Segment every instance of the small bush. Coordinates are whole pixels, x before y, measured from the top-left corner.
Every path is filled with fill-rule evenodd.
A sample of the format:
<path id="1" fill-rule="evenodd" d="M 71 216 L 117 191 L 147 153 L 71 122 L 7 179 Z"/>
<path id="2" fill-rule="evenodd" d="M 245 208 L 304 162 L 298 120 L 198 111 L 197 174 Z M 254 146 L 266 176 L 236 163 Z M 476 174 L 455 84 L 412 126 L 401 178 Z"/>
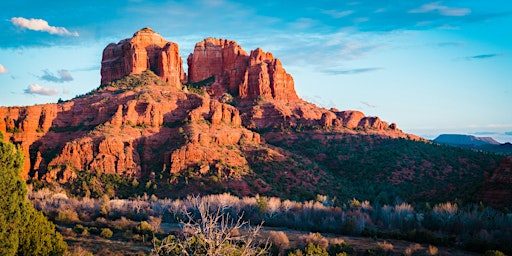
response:
<path id="1" fill-rule="evenodd" d="M 153 229 L 151 225 L 146 221 L 142 221 L 136 226 L 136 230 L 138 234 L 151 234 L 153 231 Z"/>
<path id="2" fill-rule="evenodd" d="M 416 243 L 417 244 L 413 244 L 406 248 L 405 253 L 408 256 L 413 255 L 418 251 L 422 249 L 422 246 L 421 245 Z"/>
<path id="3" fill-rule="evenodd" d="M 427 251 L 427 254 L 430 255 L 437 255 L 438 253 L 438 248 L 435 246 L 429 245 L 429 247 Z"/>
<path id="4" fill-rule="evenodd" d="M 269 239 L 270 243 L 272 243 L 273 246 L 276 247 L 279 252 L 282 252 L 289 247 L 289 240 L 287 234 L 282 231 L 270 231 L 269 235 Z"/>
<path id="5" fill-rule="evenodd" d="M 332 244 L 328 249 L 329 256 L 330 255 L 341 255 L 346 254 L 350 255 L 354 254 L 354 250 L 351 246 L 344 242 L 339 243 L 339 242 L 335 241 L 337 242 L 332 242 Z"/>
<path id="6" fill-rule="evenodd" d="M 394 247 L 393 244 L 389 243 L 386 241 L 382 242 L 377 242 L 377 246 L 381 249 L 386 252 L 393 251 Z"/>
<path id="7" fill-rule="evenodd" d="M 79 222 L 80 220 L 78 214 L 75 210 L 71 209 L 66 209 L 61 211 L 60 210 L 55 220 L 58 222 L 68 223 L 72 223 Z"/>
<path id="8" fill-rule="evenodd" d="M 107 239 L 111 238 L 113 235 L 113 231 L 108 228 L 102 228 L 101 231 L 100 236 Z"/>
<path id="9" fill-rule="evenodd" d="M 485 252 L 484 255 L 485 256 L 507 256 L 504 253 L 498 250 L 489 250 Z"/>
<path id="10" fill-rule="evenodd" d="M 306 246 L 307 245 L 312 244 L 319 247 L 323 249 L 326 249 L 329 245 L 329 244 L 328 240 L 319 233 L 311 233 L 308 235 L 303 235 L 299 236 L 299 241 L 302 246 Z"/>

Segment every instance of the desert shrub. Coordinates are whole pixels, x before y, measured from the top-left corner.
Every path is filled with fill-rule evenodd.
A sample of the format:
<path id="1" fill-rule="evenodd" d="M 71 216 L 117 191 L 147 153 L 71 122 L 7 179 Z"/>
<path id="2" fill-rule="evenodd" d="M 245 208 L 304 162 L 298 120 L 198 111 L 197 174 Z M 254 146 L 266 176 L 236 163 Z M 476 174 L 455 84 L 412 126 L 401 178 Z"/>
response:
<path id="1" fill-rule="evenodd" d="M 386 252 L 390 252 L 393 251 L 394 245 L 386 241 L 382 242 L 377 242 L 377 246 L 381 249 Z"/>
<path id="2" fill-rule="evenodd" d="M 326 249 L 312 243 L 309 243 L 303 250 L 299 249 L 296 249 L 296 250 L 289 253 L 288 256 L 329 256 L 329 254 L 326 250 Z"/>
<path id="3" fill-rule="evenodd" d="M 153 231 L 153 227 L 146 221 L 141 221 L 136 227 L 135 229 L 139 235 L 140 234 L 147 235 L 152 233 Z"/>
<path id="4" fill-rule="evenodd" d="M 60 233 L 65 236 L 70 237 L 75 237 L 76 235 L 76 234 L 73 230 L 72 228 L 62 227 L 58 227 L 57 229 L 59 232 Z"/>
<path id="5" fill-rule="evenodd" d="M 73 247 L 65 253 L 65 256 L 93 256 L 93 253 L 89 251 L 88 251 L 80 246 L 75 246 Z"/>
<path id="6" fill-rule="evenodd" d="M 421 245 L 416 243 L 417 244 L 413 244 L 407 247 L 405 251 L 405 255 L 409 256 L 414 255 L 418 252 L 423 248 Z"/>
<path id="7" fill-rule="evenodd" d="M 429 245 L 428 249 L 427 250 L 427 254 L 433 256 L 438 254 L 439 252 L 438 248 L 435 246 Z"/>
<path id="8" fill-rule="evenodd" d="M 150 225 L 153 232 L 158 233 L 160 230 L 160 225 L 162 221 L 162 216 L 157 217 L 153 216 L 150 216 L 148 222 Z"/>
<path id="9" fill-rule="evenodd" d="M 80 219 L 77 212 L 73 209 L 65 209 L 63 210 L 58 212 L 57 217 L 56 215 L 55 221 L 65 223 L 75 223 L 80 221 Z"/>
<path id="10" fill-rule="evenodd" d="M 485 252 L 484 255 L 485 256 L 506 256 L 505 253 L 502 252 L 498 250 L 489 250 Z"/>
<path id="11" fill-rule="evenodd" d="M 329 255 L 338 255 L 346 253 L 344 254 L 352 255 L 354 252 L 354 248 L 350 246 L 350 245 L 343 241 L 342 242 L 338 241 L 332 241 L 327 251 L 328 251 Z"/>
<path id="12" fill-rule="evenodd" d="M 284 250 L 288 249 L 289 245 L 289 240 L 287 234 L 282 231 L 270 231 L 269 234 L 269 241 L 272 245 L 272 249 L 274 252 L 274 254 L 276 254 L 284 252 Z"/>
<path id="13" fill-rule="evenodd" d="M 111 229 L 107 228 L 102 228 L 101 231 L 100 236 L 107 239 L 111 238 L 113 235 L 113 231 Z"/>
<path id="14" fill-rule="evenodd" d="M 299 236 L 299 241 L 300 245 L 305 246 L 310 245 L 308 244 L 313 244 L 314 246 L 318 246 L 319 248 L 326 249 L 329 245 L 329 241 L 319 233 L 311 233 L 307 235 L 303 235 Z"/>
<path id="15" fill-rule="evenodd" d="M 137 222 L 130 220 L 123 216 L 121 218 L 110 222 L 111 227 L 117 230 L 131 230 L 135 228 L 137 224 Z"/>

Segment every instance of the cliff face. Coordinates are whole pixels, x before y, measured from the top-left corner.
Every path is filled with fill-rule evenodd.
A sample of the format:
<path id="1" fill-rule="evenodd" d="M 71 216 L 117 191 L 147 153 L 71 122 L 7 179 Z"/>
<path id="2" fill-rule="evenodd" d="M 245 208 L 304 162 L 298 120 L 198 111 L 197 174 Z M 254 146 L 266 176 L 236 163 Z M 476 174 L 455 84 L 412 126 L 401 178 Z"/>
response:
<path id="1" fill-rule="evenodd" d="M 143 71 L 150 70 L 167 82 L 178 87 L 186 80 L 181 57 L 176 43 L 166 41 L 164 38 L 149 28 L 145 28 L 135 33 L 132 38 L 122 40 L 116 44 L 113 43 L 108 45 L 103 52 L 101 72 L 101 84 L 107 84 L 115 80 L 131 74 L 141 74 Z"/>
<path id="2" fill-rule="evenodd" d="M 259 48 L 248 54 L 235 42 L 228 40 L 211 38 L 207 38 L 201 42 L 197 43 L 192 54 L 190 54 L 187 60 L 189 68 L 189 82 L 198 82 L 213 76 L 216 82 L 222 85 L 231 93 L 238 96 L 242 99 L 247 99 L 252 100 L 262 97 L 268 99 L 290 101 L 299 99 L 295 91 L 293 79 L 290 74 L 286 73 L 279 59 L 274 58 L 271 53 L 265 53 Z"/>

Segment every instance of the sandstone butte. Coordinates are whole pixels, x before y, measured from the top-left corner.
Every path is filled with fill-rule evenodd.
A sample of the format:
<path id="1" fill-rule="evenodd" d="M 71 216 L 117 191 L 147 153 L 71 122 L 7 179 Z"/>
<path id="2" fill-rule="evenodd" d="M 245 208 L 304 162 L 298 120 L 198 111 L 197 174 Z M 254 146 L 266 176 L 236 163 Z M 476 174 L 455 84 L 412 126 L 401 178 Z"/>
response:
<path id="1" fill-rule="evenodd" d="M 358 111 L 340 111 L 336 109 L 324 109 L 300 99 L 295 92 L 293 78 L 287 73 L 278 59 L 258 48 L 248 54 L 235 41 L 208 38 L 196 44 L 193 53 L 188 56 L 188 78 L 184 72 L 177 44 L 166 40 L 149 28 L 144 28 L 134 34 L 132 38 L 125 39 L 116 44 L 110 44 L 104 49 L 101 65 L 101 86 L 92 92 L 65 102 L 21 107 L 0 107 L 0 127 L 5 139 L 21 146 L 27 158 L 22 175 L 25 179 L 40 179 L 48 181 L 68 182 L 76 177 L 76 171 L 93 171 L 119 174 L 126 177 L 149 177 L 156 169 L 176 174 L 190 169 L 206 174 L 211 172 L 231 177 L 235 180 L 234 189 L 248 189 L 239 176 L 249 172 L 248 161 L 256 154 L 263 154 L 272 159 L 286 159 L 289 153 L 265 142 L 280 136 L 293 136 L 293 133 L 277 132 L 264 132 L 308 127 L 321 136 L 323 131 L 328 131 L 329 135 L 341 137 L 347 134 L 369 134 L 386 137 L 420 140 L 421 138 L 401 132 L 395 124 L 389 124 L 376 117 L 368 117 Z M 148 81 L 144 86 L 122 85 L 116 82 L 135 75 Z M 197 83 L 210 79 L 210 83 L 200 89 L 203 93 L 191 93 L 183 83 Z M 236 104 L 228 104 L 231 97 Z"/>

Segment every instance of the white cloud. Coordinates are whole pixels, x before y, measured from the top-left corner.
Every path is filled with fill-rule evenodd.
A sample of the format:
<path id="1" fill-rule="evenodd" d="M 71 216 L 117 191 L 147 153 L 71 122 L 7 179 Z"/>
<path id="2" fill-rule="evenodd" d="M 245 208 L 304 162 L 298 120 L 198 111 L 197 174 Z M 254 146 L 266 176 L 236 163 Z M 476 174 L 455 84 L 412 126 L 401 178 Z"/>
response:
<path id="1" fill-rule="evenodd" d="M 10 72 L 1 64 L 0 65 L 0 74 L 5 74 Z"/>
<path id="2" fill-rule="evenodd" d="M 65 36 L 74 36 L 76 37 L 80 35 L 76 32 L 71 32 L 66 29 L 67 28 L 61 27 L 50 26 L 47 21 L 46 21 L 42 19 L 33 19 L 35 18 L 28 19 L 21 17 L 13 17 L 12 19 L 11 17 L 11 22 L 15 25 L 19 27 L 25 28 L 30 30 L 47 32 L 51 34 L 55 34 Z"/>
<path id="3" fill-rule="evenodd" d="M 29 85 L 24 91 L 25 94 L 35 94 L 47 96 L 52 96 L 58 94 L 58 90 L 53 88 L 46 88 L 40 85 L 36 84 L 31 84 L 33 85 Z"/>
<path id="4" fill-rule="evenodd" d="M 471 10 L 468 8 L 454 8 L 446 6 L 440 5 L 440 2 L 432 2 L 434 3 L 425 4 L 418 8 L 410 10 L 409 13 L 424 13 L 433 12 L 437 11 L 440 14 L 444 16 L 465 16 L 471 13 Z"/>

